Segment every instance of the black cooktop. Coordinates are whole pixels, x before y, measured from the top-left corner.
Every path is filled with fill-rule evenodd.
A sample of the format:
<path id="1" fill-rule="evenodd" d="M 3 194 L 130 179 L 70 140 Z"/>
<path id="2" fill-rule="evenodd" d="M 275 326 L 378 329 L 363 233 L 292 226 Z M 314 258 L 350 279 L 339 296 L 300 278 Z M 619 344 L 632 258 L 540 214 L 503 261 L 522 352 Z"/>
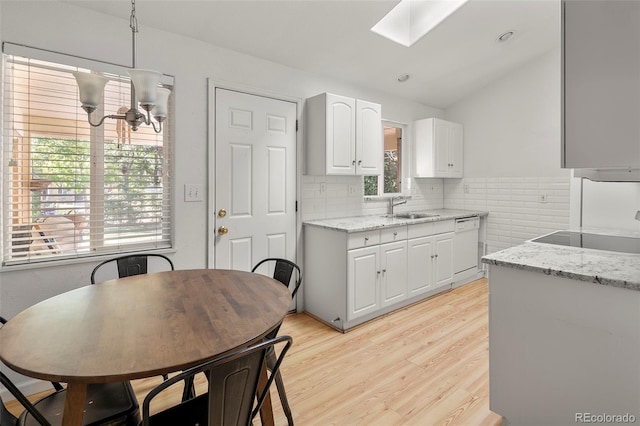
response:
<path id="1" fill-rule="evenodd" d="M 612 251 L 626 253 L 640 254 L 640 238 L 596 234 L 568 231 L 556 231 L 556 232 L 531 240 L 533 242 L 543 243 L 576 247 Z"/>

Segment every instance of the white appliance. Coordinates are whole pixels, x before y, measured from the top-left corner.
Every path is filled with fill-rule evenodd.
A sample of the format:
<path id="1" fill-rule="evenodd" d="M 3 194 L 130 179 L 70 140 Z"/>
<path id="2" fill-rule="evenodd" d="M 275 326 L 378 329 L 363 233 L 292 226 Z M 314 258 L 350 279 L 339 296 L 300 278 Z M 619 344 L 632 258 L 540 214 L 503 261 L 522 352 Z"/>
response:
<path id="1" fill-rule="evenodd" d="M 478 266 L 478 250 L 479 228 L 479 217 L 469 217 L 465 218 L 456 219 L 455 223 L 454 254 L 453 263 L 454 261 L 454 273 L 459 273 L 470 270 L 475 271 Z"/>

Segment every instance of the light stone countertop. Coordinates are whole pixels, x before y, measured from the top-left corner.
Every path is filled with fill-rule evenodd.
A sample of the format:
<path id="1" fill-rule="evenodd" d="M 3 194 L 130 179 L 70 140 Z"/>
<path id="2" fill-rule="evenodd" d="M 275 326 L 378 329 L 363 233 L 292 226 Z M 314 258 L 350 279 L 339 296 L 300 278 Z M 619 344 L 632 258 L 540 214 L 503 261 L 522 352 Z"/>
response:
<path id="1" fill-rule="evenodd" d="M 587 282 L 640 291 L 640 254 L 634 254 L 533 242 L 529 242 L 484 256 L 481 260 L 486 264 L 544 273 L 550 275 Z M 588 233 L 640 237 L 640 233 L 613 231 L 609 231 L 601 229 L 583 229 L 576 230 Z"/>
<path id="2" fill-rule="evenodd" d="M 416 213 L 426 213 L 436 215 L 430 217 L 411 219 L 396 217 L 387 217 L 383 215 L 372 215 L 325 219 L 303 221 L 303 225 L 320 227 L 350 233 L 384 228 L 389 227 L 406 225 L 447 220 L 476 216 L 481 217 L 488 215 L 488 212 L 484 211 L 456 210 L 452 209 L 437 209 L 433 210 L 410 211 Z"/>

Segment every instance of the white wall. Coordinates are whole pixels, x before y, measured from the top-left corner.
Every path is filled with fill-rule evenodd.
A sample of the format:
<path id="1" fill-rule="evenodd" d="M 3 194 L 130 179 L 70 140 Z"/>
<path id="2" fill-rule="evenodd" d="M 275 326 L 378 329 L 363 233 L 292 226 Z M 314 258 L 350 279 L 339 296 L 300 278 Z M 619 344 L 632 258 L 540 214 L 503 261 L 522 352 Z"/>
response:
<path id="1" fill-rule="evenodd" d="M 489 211 L 487 227 L 487 251 L 491 252 L 515 245 L 539 235 L 569 226 L 570 195 L 570 171 L 560 169 L 560 52 L 554 50 L 502 77 L 490 85 L 445 110 L 447 119 L 464 124 L 464 179 L 445 179 L 445 208 L 477 209 Z M 546 202 L 541 202 L 541 196 L 546 196 Z"/>
<path id="2" fill-rule="evenodd" d="M 584 179 L 583 184 L 583 206 L 582 223 L 583 227 L 610 228 L 632 231 L 640 231 L 640 221 L 635 220 L 635 214 L 640 208 L 640 183 L 632 182 L 594 182 Z M 580 187 L 577 183 L 576 190 Z"/>
<path id="3" fill-rule="evenodd" d="M 490 85 L 446 109 L 446 118 L 464 123 L 464 169 L 465 177 L 536 177 L 540 176 L 553 177 L 569 177 L 569 171 L 560 168 L 560 150 L 561 102 L 560 93 L 560 50 L 553 50 L 518 69 L 500 78 Z"/>
<path id="4" fill-rule="evenodd" d="M 171 256 L 177 268 L 191 268 L 206 267 L 207 253 L 207 202 L 195 203 L 183 203 L 183 188 L 185 183 L 201 184 L 205 188 L 209 188 L 207 162 L 208 155 L 207 122 L 207 79 L 302 99 L 327 91 L 368 100 L 382 104 L 383 118 L 408 124 L 413 120 L 443 113 L 436 109 L 312 74 L 303 72 L 198 41 L 144 26 L 144 8 L 153 7 L 152 2 L 143 2 L 137 5 L 137 14 L 141 24 L 138 39 L 138 66 L 160 70 L 175 77 L 175 127 L 176 131 L 175 168 L 175 252 Z M 129 20 L 116 19 L 59 1 L 13 1 L 3 0 L 0 21 L 1 40 L 83 57 L 126 65 L 131 62 Z M 58 293 L 87 284 L 91 270 L 97 261 L 78 261 L 71 265 L 8 270 L 0 271 L 0 313 L 9 318 L 29 306 Z"/>

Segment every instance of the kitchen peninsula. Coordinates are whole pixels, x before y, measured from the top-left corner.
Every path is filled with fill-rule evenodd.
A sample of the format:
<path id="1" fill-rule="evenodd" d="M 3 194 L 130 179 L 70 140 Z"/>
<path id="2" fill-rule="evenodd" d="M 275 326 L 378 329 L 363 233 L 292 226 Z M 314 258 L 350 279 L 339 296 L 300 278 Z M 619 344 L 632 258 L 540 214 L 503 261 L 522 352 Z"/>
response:
<path id="1" fill-rule="evenodd" d="M 375 215 L 304 221 L 305 251 L 305 312 L 339 330 L 344 331 L 369 320 L 427 297 L 481 277 L 484 273 L 479 268 L 479 249 L 484 241 L 480 218 L 486 217 L 487 212 L 442 209 L 386 215 Z"/>
<path id="2" fill-rule="evenodd" d="M 483 262 L 489 266 L 490 409 L 504 418 L 503 425 L 574 425 L 597 415 L 603 424 L 620 423 L 623 418 L 640 420 L 640 254 L 588 248 L 580 244 L 576 246 L 533 242 L 525 243 L 484 257 Z M 575 233 L 580 241 L 606 234 L 606 230 L 582 230 Z M 615 236 L 638 245 L 628 234 Z"/>

